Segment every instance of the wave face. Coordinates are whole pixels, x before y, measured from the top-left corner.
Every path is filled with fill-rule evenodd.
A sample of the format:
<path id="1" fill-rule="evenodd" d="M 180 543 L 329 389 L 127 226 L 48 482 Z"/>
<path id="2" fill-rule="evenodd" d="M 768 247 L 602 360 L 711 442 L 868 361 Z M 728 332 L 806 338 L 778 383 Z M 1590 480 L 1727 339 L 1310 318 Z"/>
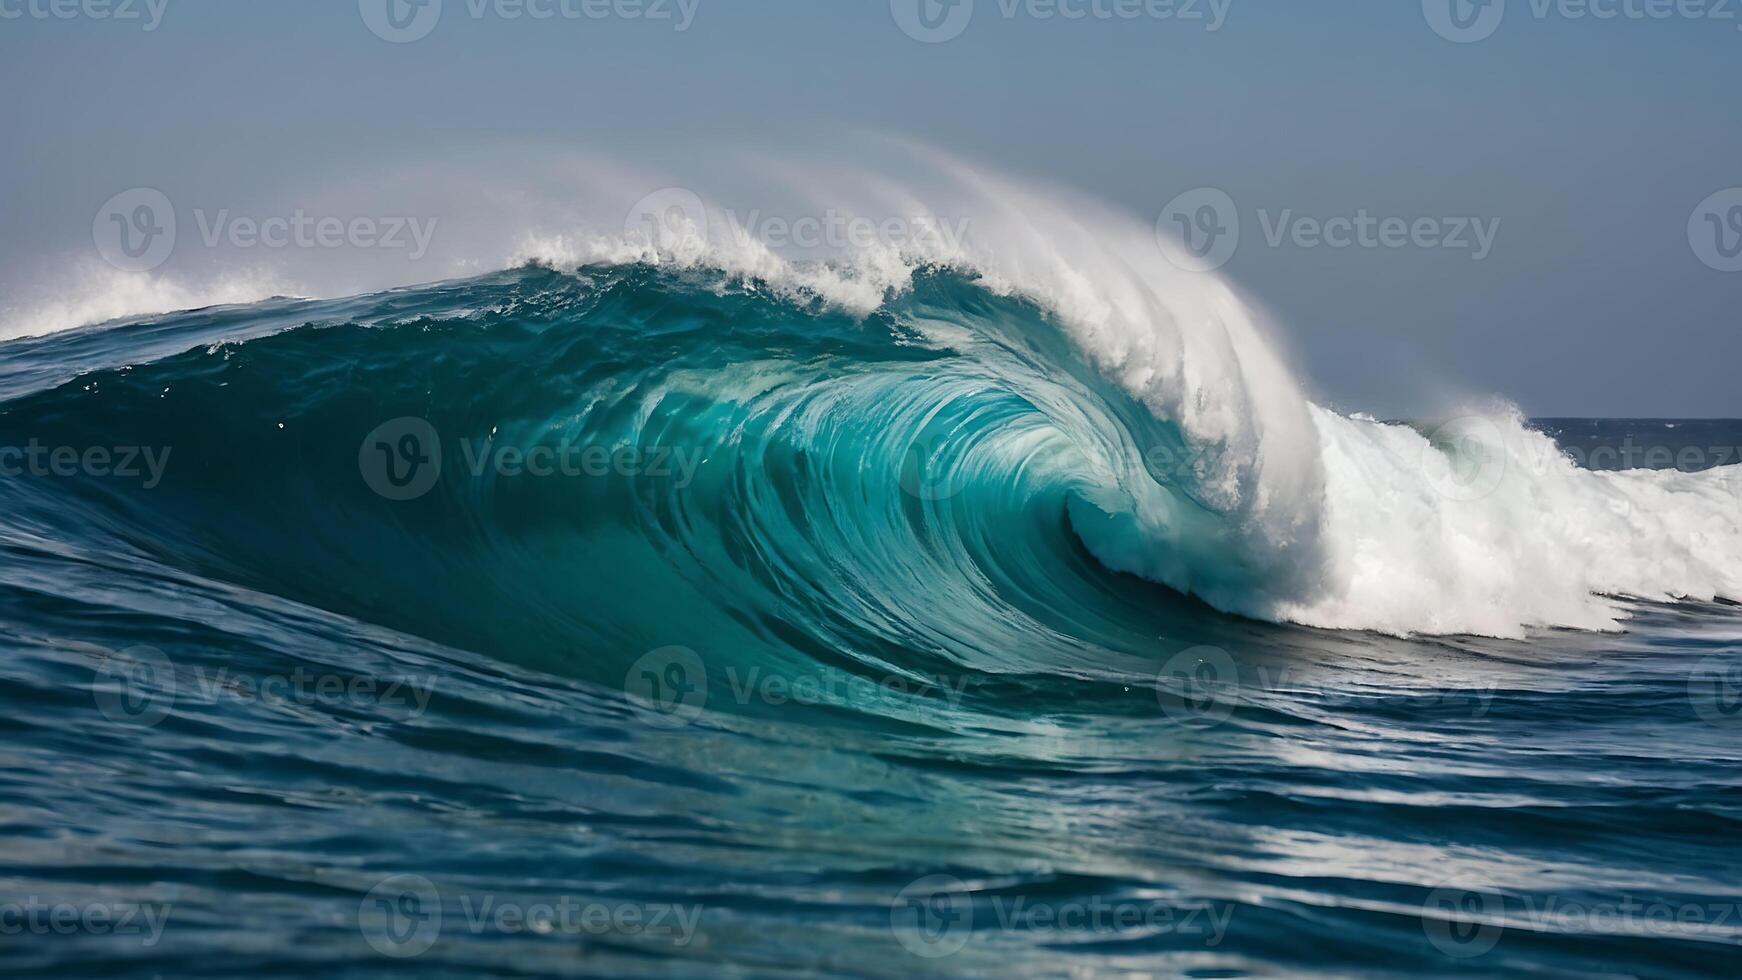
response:
<path id="1" fill-rule="evenodd" d="M 249 943 L 268 934 L 308 969 L 383 969 L 355 921 L 385 875 L 412 868 L 445 897 L 444 969 L 599 973 L 924 972 L 950 935 L 899 919 L 915 886 L 967 918 L 974 941 L 940 962 L 946 972 L 1201 971 L 1340 975 L 1454 965 L 1699 975 L 1734 952 L 1734 926 L 1608 932 L 1542 907 L 1570 894 L 1712 904 L 1736 869 L 1709 861 L 1735 834 L 1734 772 L 1638 744 L 1641 724 L 1734 762 L 1732 704 L 1688 707 L 1689 676 L 1734 642 L 1742 523 L 1734 469 L 1592 472 L 1506 411 L 1417 427 L 1342 416 L 1309 403 L 1244 303 L 1215 280 L 1132 269 L 1077 276 L 1089 245 L 1054 242 L 1077 266 L 966 255 L 817 266 L 676 243 L 535 247 L 541 262 L 477 278 L 338 301 L 270 300 L 15 341 L 0 375 L 0 446 L 41 450 L 33 469 L 0 481 L 0 631 L 12 652 L 1 706 L 22 747 L 4 774 L 21 805 L 102 829 L 63 846 L 7 829 L 10 874 L 53 895 L 158 895 L 166 882 L 184 915 L 176 943 L 118 959 L 90 949 L 83 973 L 246 971 Z M 558 894 L 650 903 L 698 900 L 702 931 L 675 946 L 624 935 L 501 943 L 464 924 L 461 902 Z M 352 678 L 428 678 L 417 705 L 237 696 L 249 682 L 306 668 Z M 1061 940 L 1011 908 L 1107 903 L 1183 917 Z M 1436 906 L 1448 874 L 1515 940 L 1491 954 L 1436 937 L 1468 909 Z M 147 728 L 115 719 L 103 685 L 141 655 L 161 669 L 128 691 L 164 707 Z M 103 472 L 54 462 L 60 448 L 107 447 Z M 62 714 L 94 702 L 106 709 L 71 746 Z M 277 904 L 293 897 L 330 924 L 304 933 Z M 161 831 L 140 831 L 124 814 L 141 806 L 162 817 Z M 109 781 L 121 796 L 98 801 L 76 787 Z M 1538 629 L 1626 627 L 1627 637 Z M 1542 746 L 1546 721 L 1572 741 Z M 202 842 L 161 853 L 158 837 Z M 596 247 L 616 261 L 571 262 Z"/>
<path id="2" fill-rule="evenodd" d="M 1101 377 L 1039 308 L 951 273 L 922 274 L 900 299 L 866 317 L 702 272 L 629 265 L 562 273 L 534 268 L 384 297 L 347 319 L 219 341 L 145 364 L 103 371 L 13 400 L 1 427 L 8 445 L 167 447 L 161 479 L 27 482 L 11 505 L 30 527 L 92 521 L 153 559 L 461 647 L 502 652 L 533 667 L 561 666 L 562 651 L 728 645 L 759 659 L 772 639 L 792 658 L 837 660 L 854 650 L 886 669 L 1016 658 L 1036 668 L 1080 658 L 1084 649 L 1129 647 L 1148 627 L 1117 567 L 1151 547 L 1156 579 L 1207 595 L 1246 598 L 1275 581 L 1245 543 L 1240 495 L 1183 432 Z M 248 307 L 199 317 L 200 330 L 225 337 L 257 311 Z"/>

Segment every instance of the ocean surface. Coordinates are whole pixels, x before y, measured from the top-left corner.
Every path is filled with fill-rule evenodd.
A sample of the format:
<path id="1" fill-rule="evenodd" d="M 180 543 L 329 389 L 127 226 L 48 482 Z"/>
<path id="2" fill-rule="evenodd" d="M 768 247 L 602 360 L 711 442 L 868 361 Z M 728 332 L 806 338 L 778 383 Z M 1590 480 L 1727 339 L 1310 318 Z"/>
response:
<path id="1" fill-rule="evenodd" d="M 861 307 L 691 264 L 534 264 L 476 278 L 339 300 L 282 299 L 121 321 L 0 344 L 0 968 L 7 976 L 1290 976 L 1736 977 L 1742 970 L 1742 615 L 1742 422 L 1522 419 L 1506 411 L 1391 424 L 1313 406 L 1217 292 L 1169 314 L 1176 325 L 1219 317 L 1220 331 L 1120 332 L 1121 317 L 964 271 L 929 267 Z"/>

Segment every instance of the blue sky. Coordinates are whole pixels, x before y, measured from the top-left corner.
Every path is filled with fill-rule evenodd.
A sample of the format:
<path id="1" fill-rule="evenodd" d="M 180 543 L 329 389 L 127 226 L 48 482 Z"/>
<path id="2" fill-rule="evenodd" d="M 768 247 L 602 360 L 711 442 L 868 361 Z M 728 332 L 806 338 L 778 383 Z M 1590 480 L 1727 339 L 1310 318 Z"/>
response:
<path id="1" fill-rule="evenodd" d="M 1241 246 L 1221 270 L 1274 315 L 1321 398 L 1340 408 L 1400 416 L 1433 410 L 1450 393 L 1500 392 L 1536 415 L 1741 416 L 1742 272 L 1720 271 L 1696 249 L 1702 201 L 1742 183 L 1742 3 L 1685 7 L 1665 19 L 1628 14 L 1668 8 L 1647 0 L 1597 0 L 1604 20 L 1575 5 L 1519 0 L 1469 13 L 1485 38 L 1461 44 L 1435 33 L 1432 1 L 1199 0 L 1187 8 L 1160 0 L 976 0 L 956 36 L 930 44 L 902 31 L 905 0 L 670 0 L 622 0 L 611 16 L 530 17 L 512 0 L 449 0 L 426 37 L 392 44 L 371 32 L 358 0 L 152 0 L 0 0 L 0 218 L 0 301 L 42 290 L 51 262 L 91 251 L 92 217 L 113 193 L 140 186 L 243 208 L 410 161 L 533 143 L 658 167 L 727 143 L 776 145 L 846 125 L 907 135 L 1005 171 L 1087 192 L 1151 221 L 1181 193 L 1205 187 L 1223 190 L 1241 215 Z M 1437 245 L 1332 248 L 1317 242 L 1313 225 L 1360 216 L 1436 222 Z M 1453 245 L 1463 220 L 1495 231 L 1486 250 Z M 1729 200 L 1720 197 L 1710 234 L 1728 233 Z M 136 19 L 97 15 L 126 1 Z M 939 24 L 960 13 L 933 6 Z"/>

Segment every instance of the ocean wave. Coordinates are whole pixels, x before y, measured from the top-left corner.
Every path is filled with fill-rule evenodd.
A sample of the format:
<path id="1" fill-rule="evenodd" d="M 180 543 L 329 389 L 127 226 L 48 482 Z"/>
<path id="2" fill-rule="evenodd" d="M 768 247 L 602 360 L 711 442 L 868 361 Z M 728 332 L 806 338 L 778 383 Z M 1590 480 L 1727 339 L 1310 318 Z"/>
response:
<path id="1" fill-rule="evenodd" d="M 702 629 L 794 627 L 787 648 L 934 650 L 947 662 L 984 664 L 986 649 L 1067 651 L 1076 641 L 1119 646 L 1106 570 L 1135 574 L 1239 615 L 1332 628 L 1516 636 L 1532 625 L 1614 629 L 1625 610 L 1612 597 L 1738 596 L 1735 473 L 1585 472 L 1514 415 L 1471 416 L 1433 428 L 1340 417 L 1305 400 L 1226 286 L 1181 276 L 1144 298 L 1135 272 L 1088 316 L 1035 286 L 1015 289 L 976 273 L 915 263 L 873 310 L 846 305 L 815 284 L 856 277 L 836 269 L 671 260 L 654 245 L 655 262 L 514 271 L 433 287 L 272 312 L 311 326 L 228 343 L 250 314 L 184 327 L 207 345 L 149 363 L 83 371 L 75 380 L 9 400 L 3 426 L 6 444 L 173 446 L 160 487 L 90 480 L 72 497 L 15 500 L 16 513 L 98 522 L 154 557 L 465 646 L 563 649 L 649 628 L 659 617 L 626 595 L 598 610 L 610 587 L 597 570 L 637 567 L 694 603 L 687 618 Z M 383 499 L 358 451 L 382 424 L 419 419 L 444 454 L 439 483 L 410 504 Z M 439 595 L 491 597 L 492 617 L 428 608 L 432 584 Z M 524 464 L 540 459 L 578 479 L 537 479 Z M 1103 568 L 1085 573 L 1083 549 Z"/>

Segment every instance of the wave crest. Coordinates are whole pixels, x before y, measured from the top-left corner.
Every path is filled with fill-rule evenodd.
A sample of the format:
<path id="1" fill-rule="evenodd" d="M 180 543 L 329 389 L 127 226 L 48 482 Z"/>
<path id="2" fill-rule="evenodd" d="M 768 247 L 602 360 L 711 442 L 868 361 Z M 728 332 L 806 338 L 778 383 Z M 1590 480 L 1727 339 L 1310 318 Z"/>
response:
<path id="1" fill-rule="evenodd" d="M 1101 562 L 1249 617 L 1353 630 L 1518 635 L 1529 626 L 1615 627 L 1624 611 L 1611 597 L 1742 596 L 1742 517 L 1733 468 L 1698 474 L 1582 471 L 1504 406 L 1431 431 L 1340 415 L 1310 403 L 1256 311 L 1225 282 L 1171 256 L 1148 227 L 1091 202 L 1035 189 L 920 151 L 926 179 L 898 186 L 848 167 L 790 185 L 844 219 L 970 215 L 953 233 L 860 242 L 795 258 L 740 230 L 742 217 L 681 188 L 643 197 L 620 226 L 523 235 L 517 259 L 564 273 L 531 270 L 311 307 L 309 318 L 401 327 L 391 345 L 329 330 L 244 343 L 279 372 L 254 393 L 245 415 L 323 419 L 322 446 L 361 438 L 334 411 L 363 393 L 301 387 L 350 360 L 378 387 L 362 416 L 444 414 L 446 430 L 483 440 L 508 418 L 528 444 L 615 418 L 592 438 L 653 450 L 679 436 L 708 457 L 700 480 L 727 464 L 735 481 L 655 515 L 653 547 L 693 547 L 682 534 L 660 545 L 663 524 L 716 503 L 715 524 L 782 527 L 730 546 L 720 560 L 742 566 L 747 548 L 794 590 L 810 560 L 784 553 L 777 541 L 825 551 L 815 522 L 829 522 L 829 547 L 850 545 L 864 569 L 823 575 L 858 612 L 903 603 L 871 582 L 930 581 L 942 592 L 1047 594 L 1048 562 L 1067 563 L 1069 545 L 1017 526 L 1061 519 Z M 172 391 L 192 387 L 210 366 L 194 353 L 137 373 Z M 457 506 L 488 506 L 516 494 L 482 478 L 448 487 Z M 78 404 L 77 423 L 101 432 L 119 411 L 156 417 L 146 405 Z M 464 374 L 468 385 L 435 406 L 428 358 Z M 318 466 L 296 481 L 311 498 L 356 481 Z M 165 445 L 203 444 L 226 466 L 228 449 L 162 420 Z M 256 499 L 215 500 L 216 491 L 255 492 L 219 483 L 185 490 L 210 506 L 235 508 Z M 500 530 L 465 529 L 477 547 L 503 548 Z M 535 349 L 537 368 L 503 361 L 501 348 Z M 1015 540 L 1031 565 L 1016 573 L 999 552 Z M 1037 622 L 1072 622 L 1076 611 L 1026 609 Z M 515 562 L 549 543 L 516 544 Z M 208 411 L 233 412 L 215 392 Z M 563 506 L 531 491 L 537 508 Z"/>

